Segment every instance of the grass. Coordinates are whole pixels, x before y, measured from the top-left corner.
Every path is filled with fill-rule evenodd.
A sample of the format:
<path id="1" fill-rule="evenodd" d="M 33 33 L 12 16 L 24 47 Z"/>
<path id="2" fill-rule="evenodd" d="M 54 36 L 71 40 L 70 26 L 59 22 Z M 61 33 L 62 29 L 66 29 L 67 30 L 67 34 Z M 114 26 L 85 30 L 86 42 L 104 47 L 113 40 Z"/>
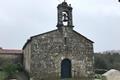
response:
<path id="1" fill-rule="evenodd" d="M 4 80 L 7 76 L 5 72 L 1 71 L 0 72 L 0 80 Z"/>
<path id="2" fill-rule="evenodd" d="M 95 74 L 95 79 L 93 80 L 102 80 L 102 78 L 101 74 Z"/>
<path id="3" fill-rule="evenodd" d="M 0 72 L 0 80 L 4 80 L 7 76 L 5 72 L 1 71 Z M 96 78 L 93 80 L 101 80 L 101 75 L 97 74 L 96 73 Z M 71 79 L 61 79 L 64 80 L 73 80 Z"/>

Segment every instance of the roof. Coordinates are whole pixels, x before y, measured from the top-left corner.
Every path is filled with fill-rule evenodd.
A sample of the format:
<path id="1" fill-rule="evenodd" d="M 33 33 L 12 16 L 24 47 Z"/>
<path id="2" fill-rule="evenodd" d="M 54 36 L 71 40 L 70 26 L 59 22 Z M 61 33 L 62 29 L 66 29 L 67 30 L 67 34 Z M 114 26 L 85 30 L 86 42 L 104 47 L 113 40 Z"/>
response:
<path id="1" fill-rule="evenodd" d="M 22 49 L 24 49 L 29 42 L 30 42 L 32 38 L 39 36 L 50 33 L 58 30 L 56 28 L 55 30 L 49 31 L 41 34 L 35 35 L 30 37 L 30 39 L 28 39 L 26 43 L 24 45 Z"/>
<path id="2" fill-rule="evenodd" d="M 73 30 L 75 33 L 83 37 L 87 40 L 93 43 L 94 43 L 94 42 L 81 34 L 74 30 Z"/>
<path id="3" fill-rule="evenodd" d="M 25 44 L 22 49 L 24 49 L 29 42 L 30 42 L 32 38 L 46 34 L 59 30 L 57 29 L 50 31 L 40 34 L 33 36 L 30 37 L 30 40 L 29 38 Z M 93 43 L 94 43 L 94 42 L 81 34 L 74 30 L 73 30 L 75 33 L 83 37 L 87 40 Z"/>
<path id="4" fill-rule="evenodd" d="M 16 49 L 4 49 L 0 48 L 0 54 L 22 54 L 22 50 Z"/>

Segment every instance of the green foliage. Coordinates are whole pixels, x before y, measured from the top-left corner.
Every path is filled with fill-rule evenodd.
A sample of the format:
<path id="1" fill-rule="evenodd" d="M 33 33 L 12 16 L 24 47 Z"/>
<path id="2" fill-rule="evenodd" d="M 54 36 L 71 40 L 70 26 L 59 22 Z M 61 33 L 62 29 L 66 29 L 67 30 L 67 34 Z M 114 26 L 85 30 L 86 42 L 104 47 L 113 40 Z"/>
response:
<path id="1" fill-rule="evenodd" d="M 0 58 L 0 66 L 3 65 L 4 61 L 4 59 L 2 58 Z"/>
<path id="2" fill-rule="evenodd" d="M 16 73 L 22 71 L 22 68 L 20 64 L 6 64 L 3 68 L 2 70 L 6 73 L 7 73 L 8 76 L 14 75 Z"/>
<path id="3" fill-rule="evenodd" d="M 94 64 L 95 68 L 95 69 L 106 70 L 115 69 L 120 70 L 120 54 L 118 53 L 109 52 L 106 52 L 102 53 L 95 53 L 95 66 Z"/>
<path id="4" fill-rule="evenodd" d="M 13 64 L 8 64 L 4 66 L 3 71 L 5 71 L 8 75 L 12 75 L 16 72 L 16 68 L 17 66 Z"/>
<path id="5" fill-rule="evenodd" d="M 99 74 L 95 74 L 95 79 L 101 79 L 102 77 L 103 76 Z"/>
<path id="6" fill-rule="evenodd" d="M 104 57 L 102 60 L 101 56 L 97 56 L 99 55 L 95 56 L 95 68 L 100 69 L 107 69 L 107 65 L 105 64 L 107 64 L 105 60 L 104 61 Z"/>

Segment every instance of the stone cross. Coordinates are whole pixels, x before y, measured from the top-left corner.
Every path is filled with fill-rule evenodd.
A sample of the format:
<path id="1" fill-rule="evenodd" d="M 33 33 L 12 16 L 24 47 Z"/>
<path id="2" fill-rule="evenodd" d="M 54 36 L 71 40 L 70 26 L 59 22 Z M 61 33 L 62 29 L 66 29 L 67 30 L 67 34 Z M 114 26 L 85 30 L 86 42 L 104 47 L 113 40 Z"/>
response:
<path id="1" fill-rule="evenodd" d="M 66 0 L 63 1 L 66 2 Z"/>

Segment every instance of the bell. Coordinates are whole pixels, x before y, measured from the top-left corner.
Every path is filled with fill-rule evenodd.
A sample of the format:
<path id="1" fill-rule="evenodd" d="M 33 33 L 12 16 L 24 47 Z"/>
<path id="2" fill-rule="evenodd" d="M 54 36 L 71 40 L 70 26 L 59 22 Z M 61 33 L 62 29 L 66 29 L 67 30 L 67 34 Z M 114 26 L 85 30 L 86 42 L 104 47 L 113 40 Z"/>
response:
<path id="1" fill-rule="evenodd" d="M 68 17 L 65 13 L 63 16 L 63 21 L 66 22 L 68 21 Z"/>
<path id="2" fill-rule="evenodd" d="M 67 22 L 69 20 L 66 18 L 62 21 Z"/>

